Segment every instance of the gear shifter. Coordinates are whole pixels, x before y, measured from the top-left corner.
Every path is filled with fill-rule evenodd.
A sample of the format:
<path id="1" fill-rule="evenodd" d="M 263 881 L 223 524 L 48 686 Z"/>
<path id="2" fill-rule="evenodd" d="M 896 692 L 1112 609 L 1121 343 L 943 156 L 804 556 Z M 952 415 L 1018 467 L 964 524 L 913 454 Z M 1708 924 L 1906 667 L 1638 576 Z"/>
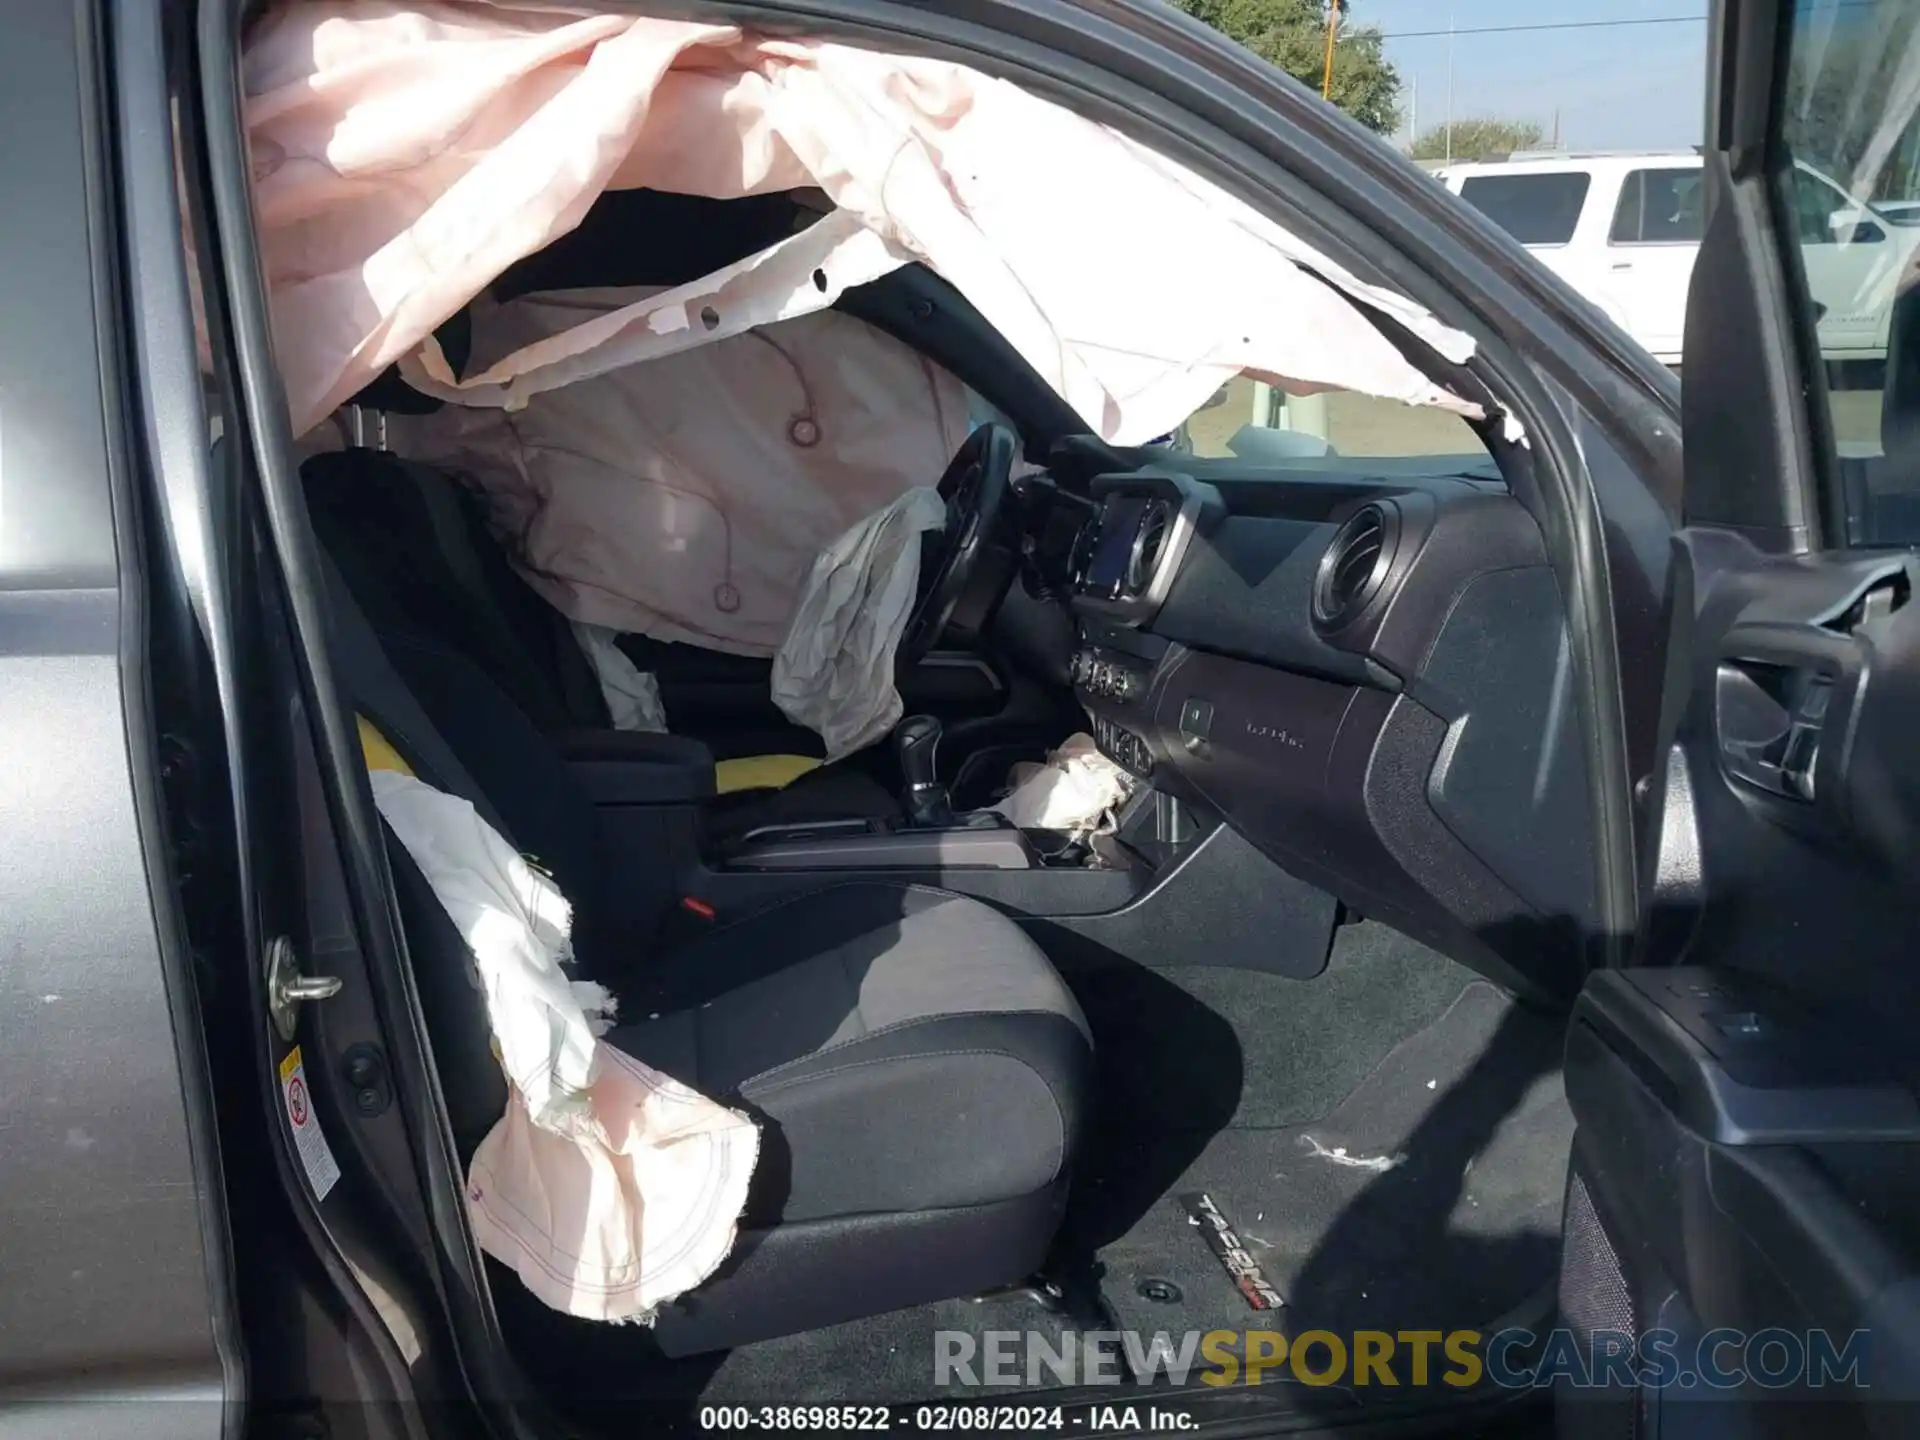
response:
<path id="1" fill-rule="evenodd" d="M 910 825 L 923 828 L 949 825 L 953 818 L 947 788 L 937 780 L 935 764 L 937 747 L 943 732 L 941 720 L 929 715 L 909 716 L 899 723 L 894 732 L 896 750 L 905 785 L 903 804 Z"/>

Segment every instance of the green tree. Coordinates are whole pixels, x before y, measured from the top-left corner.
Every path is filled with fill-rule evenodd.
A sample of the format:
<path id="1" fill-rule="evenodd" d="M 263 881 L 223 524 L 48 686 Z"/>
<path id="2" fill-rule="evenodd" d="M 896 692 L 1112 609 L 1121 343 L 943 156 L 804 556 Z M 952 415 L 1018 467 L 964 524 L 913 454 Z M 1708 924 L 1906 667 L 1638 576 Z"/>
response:
<path id="1" fill-rule="evenodd" d="M 1232 38 L 1319 92 L 1322 84 L 1325 55 L 1326 9 L 1320 0 L 1173 0 L 1176 6 Z M 1391 133 L 1399 125 L 1400 76 L 1383 55 L 1381 33 L 1376 26 L 1347 26 L 1348 0 L 1340 0 L 1341 22 L 1336 40 L 1330 101 L 1376 132 Z"/>
<path id="2" fill-rule="evenodd" d="M 1435 126 L 1423 132 L 1414 139 L 1410 151 L 1412 158 L 1420 160 L 1452 159 L 1463 160 L 1539 148 L 1546 138 L 1543 126 L 1533 121 L 1469 118 Z"/>

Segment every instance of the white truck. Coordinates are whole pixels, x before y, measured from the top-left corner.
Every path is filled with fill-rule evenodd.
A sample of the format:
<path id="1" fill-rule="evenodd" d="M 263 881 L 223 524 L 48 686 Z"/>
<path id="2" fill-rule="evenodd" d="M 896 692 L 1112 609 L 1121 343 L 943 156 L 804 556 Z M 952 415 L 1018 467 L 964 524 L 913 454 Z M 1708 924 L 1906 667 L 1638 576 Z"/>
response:
<path id="1" fill-rule="evenodd" d="M 1445 185 L 1498 223 L 1666 364 L 1679 365 L 1688 288 L 1703 229 L 1701 159 L 1694 151 L 1629 153 L 1538 153 L 1446 166 L 1434 172 Z M 1823 311 L 1816 325 L 1821 352 L 1830 362 L 1885 359 L 1894 287 L 1920 240 L 1920 228 L 1896 223 L 1809 166 L 1795 168 L 1795 213 L 1811 294 Z"/>

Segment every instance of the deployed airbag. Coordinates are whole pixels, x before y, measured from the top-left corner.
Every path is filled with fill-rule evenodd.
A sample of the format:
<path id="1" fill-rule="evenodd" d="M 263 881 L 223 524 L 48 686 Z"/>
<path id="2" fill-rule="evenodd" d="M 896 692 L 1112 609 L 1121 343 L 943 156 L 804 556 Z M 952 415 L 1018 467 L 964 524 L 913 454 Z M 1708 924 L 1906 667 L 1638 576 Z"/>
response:
<path id="1" fill-rule="evenodd" d="M 920 536 L 943 527 L 948 514 L 942 497 L 932 488 L 915 488 L 859 524 L 824 550 L 812 567 L 788 631 L 772 665 L 772 695 L 777 706 L 792 720 L 821 734 L 829 761 L 870 745 L 889 733 L 904 707 L 893 679 L 897 646 L 915 602 L 920 565 Z"/>
<path id="2" fill-rule="evenodd" d="M 664 733 L 668 727 L 657 678 L 640 670 L 618 646 L 617 633 L 607 627 L 576 621 L 571 626 L 582 650 L 593 669 L 613 727 L 617 730 Z"/>
<path id="3" fill-rule="evenodd" d="M 469 1166 L 467 1200 L 476 1238 L 484 1250 L 512 1268 L 543 1303 L 587 1320 L 646 1320 L 660 1304 L 704 1281 L 732 1249 L 760 1141 L 753 1122 L 599 1040 L 612 1019 L 613 999 L 602 987 L 568 978 L 570 907 L 553 882 L 519 855 L 466 801 L 432 787 L 388 762 L 370 768 L 370 782 L 381 816 L 423 875 L 473 956 L 499 1060 L 509 1082 L 507 1110 L 476 1150 Z"/>
<path id="4" fill-rule="evenodd" d="M 948 278 L 1101 437 L 1132 444 L 1169 431 L 1242 370 L 1297 390 L 1334 387 L 1478 414 L 1407 361 L 1352 302 L 1383 308 L 1450 359 L 1466 359 L 1473 342 L 1403 299 L 1362 283 L 1219 188 L 1109 129 L 962 65 L 681 21 L 527 11 L 477 4 L 362 4 L 317 0 L 274 10 L 250 34 L 244 61 L 245 112 L 276 339 L 297 434 L 312 426 L 397 360 L 416 382 L 480 405 L 516 407 L 537 391 L 831 305 L 844 289 L 915 258 Z M 636 187 L 721 198 L 818 186 L 837 211 L 801 235 L 722 272 L 507 357 L 461 382 L 430 342 L 430 333 L 512 264 L 572 228 L 603 190 Z"/>
<path id="5" fill-rule="evenodd" d="M 492 521 L 531 586 L 574 620 L 737 654 L 771 656 L 788 633 L 802 585 L 820 552 L 864 519 L 941 475 L 969 432 L 966 388 L 892 337 L 837 311 L 823 311 L 542 393 L 522 411 L 452 406 L 426 417 L 393 417 L 391 442 L 403 455 L 471 477 L 488 496 Z M 498 306 L 484 297 L 473 306 L 474 357 L 478 365 L 628 307 L 646 291 L 611 289 L 533 295 Z"/>
<path id="6" fill-rule="evenodd" d="M 1013 767 L 1014 789 L 991 808 L 1023 829 L 1045 829 L 1080 837 L 1096 829 L 1131 793 L 1135 782 L 1130 774 L 1100 752 L 1092 736 L 1078 732 L 1067 739 L 1039 765 L 1025 764 Z"/>

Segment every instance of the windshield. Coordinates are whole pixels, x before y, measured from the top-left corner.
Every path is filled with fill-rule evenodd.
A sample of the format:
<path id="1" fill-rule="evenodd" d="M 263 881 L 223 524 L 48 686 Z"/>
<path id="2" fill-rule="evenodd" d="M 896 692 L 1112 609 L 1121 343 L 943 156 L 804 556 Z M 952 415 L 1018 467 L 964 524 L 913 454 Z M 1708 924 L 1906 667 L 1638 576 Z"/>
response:
<path id="1" fill-rule="evenodd" d="M 1296 393 L 1242 376 L 1225 384 L 1173 434 L 1162 442 L 1185 455 L 1185 462 L 1218 462 L 1195 468 L 1196 475 L 1209 469 L 1253 479 L 1258 470 L 1291 477 L 1302 471 L 1416 476 L 1461 475 L 1498 481 L 1501 474 L 1476 429 L 1459 415 L 1348 391 Z"/>

